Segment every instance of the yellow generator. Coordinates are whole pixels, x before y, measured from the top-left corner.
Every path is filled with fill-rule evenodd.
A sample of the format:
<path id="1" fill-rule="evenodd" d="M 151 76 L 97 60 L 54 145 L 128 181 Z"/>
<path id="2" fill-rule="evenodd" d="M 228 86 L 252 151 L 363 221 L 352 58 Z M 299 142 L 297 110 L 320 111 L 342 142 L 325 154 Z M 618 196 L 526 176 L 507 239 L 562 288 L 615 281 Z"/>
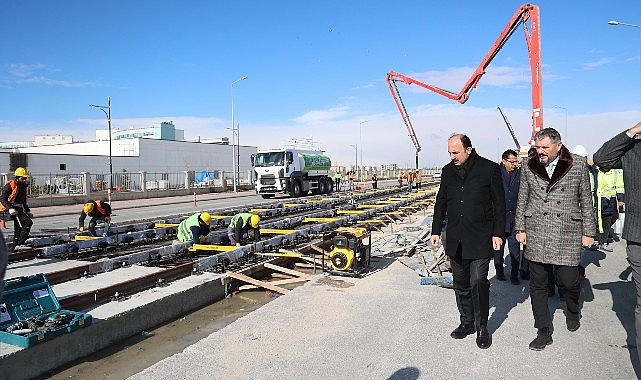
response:
<path id="1" fill-rule="evenodd" d="M 324 236 L 324 241 L 331 240 L 333 248 L 329 254 L 330 268 L 328 271 L 332 274 L 343 275 L 358 277 L 368 271 L 370 263 L 371 243 L 371 234 L 366 228 L 354 227 L 341 227 Z"/>

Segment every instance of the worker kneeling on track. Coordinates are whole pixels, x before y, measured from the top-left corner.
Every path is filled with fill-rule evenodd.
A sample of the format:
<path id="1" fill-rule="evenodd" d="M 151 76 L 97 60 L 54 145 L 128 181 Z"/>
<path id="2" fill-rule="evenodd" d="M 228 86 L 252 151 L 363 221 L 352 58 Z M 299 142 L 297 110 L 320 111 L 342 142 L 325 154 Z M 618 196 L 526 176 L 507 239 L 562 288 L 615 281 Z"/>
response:
<path id="1" fill-rule="evenodd" d="M 7 182 L 2 189 L 0 196 L 0 210 L 3 214 L 3 220 L 7 220 L 7 216 L 14 221 L 14 228 L 13 243 L 10 251 L 27 248 L 30 248 L 23 245 L 29 236 L 30 230 L 33 224 L 32 220 L 33 216 L 27 203 L 27 191 L 28 187 L 27 180 L 29 175 L 25 168 L 19 167 L 14 171 L 15 178 Z"/>
<path id="2" fill-rule="evenodd" d="M 249 213 L 240 213 L 233 216 L 227 229 L 228 236 L 232 245 L 240 246 L 243 243 L 247 243 L 250 237 L 250 233 L 253 234 L 254 241 L 260 241 L 260 231 L 259 229 L 260 217 L 257 215 Z"/>
<path id="3" fill-rule="evenodd" d="M 201 244 L 205 242 L 205 237 L 210 233 L 211 215 L 207 212 L 203 212 L 194 214 L 181 222 L 178 227 L 177 237 L 180 242 L 192 242 L 192 244 Z"/>
<path id="4" fill-rule="evenodd" d="M 96 226 L 99 221 L 104 221 L 104 227 L 103 236 L 108 236 L 110 226 L 112 209 L 109 203 L 99 200 L 95 201 L 91 201 L 84 204 L 79 220 L 79 224 L 78 231 L 85 231 L 88 229 L 84 227 L 84 223 L 87 216 L 91 217 L 88 230 L 93 237 L 97 236 L 96 230 Z"/>

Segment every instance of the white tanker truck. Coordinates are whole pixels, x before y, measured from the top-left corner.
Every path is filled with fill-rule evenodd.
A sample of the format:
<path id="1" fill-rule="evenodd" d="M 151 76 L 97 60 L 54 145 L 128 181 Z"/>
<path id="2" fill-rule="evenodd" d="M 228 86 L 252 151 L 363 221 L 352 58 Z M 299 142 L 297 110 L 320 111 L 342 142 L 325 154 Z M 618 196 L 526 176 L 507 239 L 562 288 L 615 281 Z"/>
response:
<path id="1" fill-rule="evenodd" d="M 256 193 L 265 198 L 270 198 L 277 194 L 289 194 L 293 197 L 299 197 L 303 195 L 307 195 L 310 191 L 314 194 L 327 194 L 333 191 L 333 182 L 331 178 L 331 160 L 320 151 L 312 151 L 286 148 L 278 150 L 259 151 L 256 155 L 252 155 L 252 164 L 256 181 Z"/>

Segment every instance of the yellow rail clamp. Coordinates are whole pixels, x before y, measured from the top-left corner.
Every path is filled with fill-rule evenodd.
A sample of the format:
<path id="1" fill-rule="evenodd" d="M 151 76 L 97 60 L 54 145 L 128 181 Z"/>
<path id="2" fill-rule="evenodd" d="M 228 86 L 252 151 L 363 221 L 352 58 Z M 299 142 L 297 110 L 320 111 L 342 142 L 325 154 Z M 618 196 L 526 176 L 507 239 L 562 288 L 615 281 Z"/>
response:
<path id="1" fill-rule="evenodd" d="M 283 207 L 295 207 L 300 206 L 303 204 L 293 203 L 285 203 L 284 202 Z"/>
<path id="2" fill-rule="evenodd" d="M 156 223 L 154 226 L 154 228 L 163 228 L 172 227 L 176 227 L 180 224 L 170 223 Z"/>
<path id="3" fill-rule="evenodd" d="M 307 217 L 303 219 L 303 223 L 316 222 L 324 223 L 336 221 L 339 218 L 331 218 L 313 217 Z"/>
<path id="4" fill-rule="evenodd" d="M 337 214 L 341 215 L 342 214 L 359 214 L 365 211 L 361 210 L 337 210 Z"/>
<path id="5" fill-rule="evenodd" d="M 221 219 L 230 218 L 233 216 L 229 215 L 211 215 L 211 218 L 214 219 Z"/>
<path id="6" fill-rule="evenodd" d="M 247 212 L 254 213 L 262 212 L 268 211 L 271 209 L 259 208 L 254 208 L 256 209 L 251 209 Z"/>
<path id="7" fill-rule="evenodd" d="M 237 249 L 237 247 L 235 246 L 212 245 L 204 244 L 194 244 L 190 249 L 189 247 L 189 251 L 215 251 L 226 252 L 231 251 Z"/>
<path id="8" fill-rule="evenodd" d="M 374 219 L 370 220 L 365 220 L 357 221 L 357 224 L 383 224 L 384 222 L 383 220 L 379 219 Z"/>
<path id="9" fill-rule="evenodd" d="M 375 203 L 380 204 L 392 204 L 397 203 L 396 201 L 386 200 L 380 200 Z"/>
<path id="10" fill-rule="evenodd" d="M 304 256 L 300 253 L 258 253 L 259 256 L 281 257 L 287 257 L 298 258 Z"/>
<path id="11" fill-rule="evenodd" d="M 379 208 L 384 206 L 382 205 L 364 204 L 362 205 L 358 205 L 357 208 L 360 209 L 374 209 Z"/>
<path id="12" fill-rule="evenodd" d="M 387 199 L 389 200 L 387 201 L 403 201 L 407 199 L 404 197 L 392 197 Z"/>
<path id="13" fill-rule="evenodd" d="M 298 231 L 299 230 L 292 229 L 286 230 L 288 229 L 260 229 L 260 234 L 270 234 L 283 235 L 293 233 Z"/>
<path id="14" fill-rule="evenodd" d="M 75 241 L 84 241 L 98 239 L 99 237 L 90 236 L 84 235 L 76 235 L 74 238 Z"/>
<path id="15" fill-rule="evenodd" d="M 393 212 L 388 212 L 382 213 L 385 215 L 404 215 L 404 213 L 400 211 L 391 211 Z"/>
<path id="16" fill-rule="evenodd" d="M 403 209 L 409 209 L 413 210 L 418 208 L 415 206 L 401 206 L 398 208 Z"/>

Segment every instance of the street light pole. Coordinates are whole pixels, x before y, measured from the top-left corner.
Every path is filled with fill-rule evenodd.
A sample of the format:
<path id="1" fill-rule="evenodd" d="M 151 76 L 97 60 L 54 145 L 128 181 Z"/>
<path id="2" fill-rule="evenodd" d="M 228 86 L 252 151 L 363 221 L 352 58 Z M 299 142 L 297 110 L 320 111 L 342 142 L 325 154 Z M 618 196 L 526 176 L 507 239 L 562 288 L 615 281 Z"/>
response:
<path id="1" fill-rule="evenodd" d="M 562 139 L 563 142 L 564 140 L 564 144 L 569 150 L 569 141 L 567 129 L 567 108 L 560 106 L 553 106 L 553 108 L 562 109 L 564 110 L 565 116 L 565 133 Z"/>
<path id="2" fill-rule="evenodd" d="M 609 21 L 608 23 L 609 25 L 613 25 L 615 26 L 620 25 L 638 28 L 640 32 L 640 55 L 641 53 L 641 25 L 633 24 L 626 23 L 617 21 Z M 641 54 L 640 56 L 640 68 L 641 66 Z M 640 83 L 641 81 L 641 76 L 640 78 Z M 641 84 L 640 87 L 641 89 Z"/>
<path id="3" fill-rule="evenodd" d="M 239 176 L 239 168 L 240 164 L 236 162 L 236 144 L 233 144 L 232 150 L 233 162 L 233 191 L 237 193 L 237 180 Z M 247 76 L 244 76 L 231 83 L 230 87 L 231 99 L 231 108 L 232 130 L 232 138 L 236 132 L 237 133 L 236 127 L 234 121 L 234 98 L 233 94 L 234 84 L 239 82 L 248 78 Z M 236 140 L 238 152 L 238 162 L 240 157 L 240 152 L 239 138 Z"/>
<path id="4" fill-rule="evenodd" d="M 362 152 L 363 148 L 362 141 L 362 126 L 363 124 L 368 122 L 368 120 L 364 120 L 359 123 L 359 143 L 361 147 L 360 150 L 360 155 L 361 167 L 363 164 L 363 159 Z M 361 174 L 360 167 L 358 167 L 358 160 L 357 163 L 358 176 L 362 181 L 362 176 Z"/>
<path id="5" fill-rule="evenodd" d="M 109 144 L 109 170 L 110 176 L 108 193 L 109 201 L 111 201 L 111 194 L 113 190 L 113 182 L 112 149 L 112 135 L 111 130 L 110 101 L 110 97 L 108 97 L 108 106 L 89 105 L 92 107 L 98 108 L 104 112 L 107 117 L 108 124 Z M 107 111 L 104 110 L 107 109 Z"/>

